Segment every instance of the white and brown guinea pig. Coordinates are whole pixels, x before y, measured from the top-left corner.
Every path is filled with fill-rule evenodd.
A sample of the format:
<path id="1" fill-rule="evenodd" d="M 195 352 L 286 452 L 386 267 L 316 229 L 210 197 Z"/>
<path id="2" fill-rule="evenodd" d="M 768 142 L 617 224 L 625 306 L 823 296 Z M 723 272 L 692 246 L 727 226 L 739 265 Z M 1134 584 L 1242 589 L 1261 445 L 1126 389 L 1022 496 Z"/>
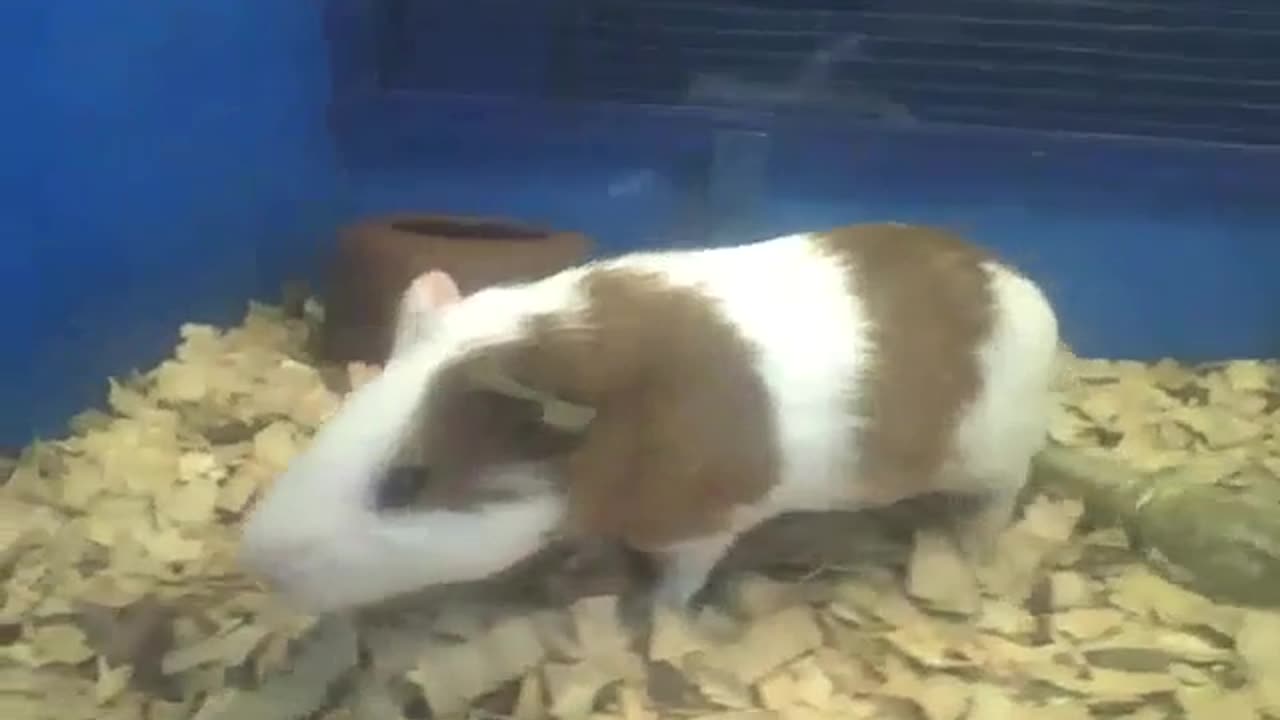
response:
<path id="1" fill-rule="evenodd" d="M 981 549 L 1007 524 L 1033 457 L 1046 438 L 1058 334 L 1056 314 L 1037 285 L 971 244 L 942 230 L 896 224 L 868 224 L 790 235 L 734 247 L 635 254 L 586 264 L 528 284 L 486 288 L 462 299 L 450 277 L 436 271 L 420 277 L 404 295 L 396 349 L 380 376 L 355 391 L 257 505 L 244 530 L 242 561 L 284 596 L 313 611 L 341 610 L 440 584 L 484 579 L 535 553 L 557 537 L 615 541 L 655 555 L 660 565 L 659 597 L 677 607 L 689 603 L 736 537 L 759 522 L 787 511 L 877 507 L 930 492 L 984 496 L 982 510 L 956 519 L 969 549 Z M 423 494 L 389 504 L 379 498 L 407 478 L 422 481 Z"/>

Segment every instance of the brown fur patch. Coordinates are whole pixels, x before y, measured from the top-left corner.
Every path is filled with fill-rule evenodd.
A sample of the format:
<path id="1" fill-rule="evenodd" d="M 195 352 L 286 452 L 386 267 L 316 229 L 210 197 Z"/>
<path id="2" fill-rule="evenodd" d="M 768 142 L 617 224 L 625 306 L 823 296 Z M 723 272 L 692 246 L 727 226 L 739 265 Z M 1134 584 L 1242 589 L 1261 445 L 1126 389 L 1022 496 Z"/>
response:
<path id="1" fill-rule="evenodd" d="M 869 315 L 876 350 L 867 386 L 850 388 L 860 396 L 855 411 L 867 420 L 856 441 L 863 452 L 855 480 L 862 491 L 871 490 L 869 500 L 888 503 L 935 489 L 940 473 L 954 449 L 954 434 L 964 408 L 978 396 L 982 381 L 977 350 L 992 330 L 994 301 L 987 274 L 980 266 L 992 256 L 955 235 L 939 229 L 893 224 L 867 224 L 844 227 L 822 235 L 819 243 L 847 266 L 851 282 Z"/>
<path id="2" fill-rule="evenodd" d="M 618 539 L 637 549 L 654 549 L 678 540 L 710 533 L 725 523 L 732 506 L 757 500 L 772 487 L 778 464 L 768 394 L 751 364 L 753 350 L 726 320 L 695 291 L 669 286 L 658 276 L 635 271 L 601 267 L 590 269 L 582 284 L 590 305 L 587 317 L 578 319 L 549 315 L 531 320 L 528 341 L 485 349 L 512 378 L 529 387 L 596 408 L 597 417 L 582 438 L 557 435 L 537 426 L 533 409 L 525 402 L 470 391 L 464 378 L 466 358 L 440 378 L 443 392 L 428 412 L 428 454 L 447 485 L 464 486 L 478 468 L 500 462 L 540 458 L 556 464 L 566 480 L 572 519 L 571 533 Z"/>
<path id="3" fill-rule="evenodd" d="M 580 439 L 545 427 L 540 423 L 540 408 L 530 401 L 506 396 L 473 386 L 467 376 L 468 366 L 496 353 L 512 376 L 524 376 L 519 367 L 529 348 L 501 346 L 464 358 L 439 373 L 436 386 L 423 413 L 422 432 L 416 444 L 408 449 L 405 463 L 419 463 L 427 468 L 428 480 L 417 492 L 414 502 L 421 507 L 444 508 L 462 511 L 493 501 L 511 499 L 523 492 L 539 491 L 535 488 L 486 487 L 474 482 L 480 471 L 493 465 L 514 462 L 550 462 L 577 446 Z"/>

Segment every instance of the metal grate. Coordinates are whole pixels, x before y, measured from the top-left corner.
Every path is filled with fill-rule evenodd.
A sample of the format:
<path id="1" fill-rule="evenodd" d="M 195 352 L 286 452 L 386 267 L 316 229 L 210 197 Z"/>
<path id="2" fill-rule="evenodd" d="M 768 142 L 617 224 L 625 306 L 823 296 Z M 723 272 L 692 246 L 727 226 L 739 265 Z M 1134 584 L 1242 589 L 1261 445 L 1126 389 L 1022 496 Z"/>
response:
<path id="1" fill-rule="evenodd" d="M 372 64 L 381 90 L 525 98 L 796 113 L 825 122 L 866 115 L 893 122 L 932 122 L 1255 144 L 1280 145 L 1280 5 L 1270 0 L 583 0 L 335 0 L 370 15 Z"/>
<path id="2" fill-rule="evenodd" d="M 1280 144 L 1280 6 L 1265 0 L 557 0 L 554 8 L 547 93 L 562 99 L 662 105 L 692 105 L 817 113 L 826 117 L 869 116 L 900 122 L 922 121 L 1256 144 Z"/>

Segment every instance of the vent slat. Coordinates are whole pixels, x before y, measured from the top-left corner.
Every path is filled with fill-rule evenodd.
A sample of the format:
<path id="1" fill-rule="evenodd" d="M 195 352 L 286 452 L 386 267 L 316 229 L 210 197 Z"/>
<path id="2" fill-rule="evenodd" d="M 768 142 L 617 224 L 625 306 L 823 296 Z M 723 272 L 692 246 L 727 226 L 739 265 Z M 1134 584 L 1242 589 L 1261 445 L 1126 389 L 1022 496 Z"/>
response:
<path id="1" fill-rule="evenodd" d="M 503 60 L 526 80 L 524 91 L 569 101 L 803 112 L 830 119 L 851 115 L 1056 131 L 1131 134 L 1174 139 L 1280 144 L 1280 5 L 1270 0 L 878 0 L 538 0 L 538 26 L 548 39 L 534 42 L 519 35 L 535 12 L 502 13 L 508 2 L 470 0 L 470 29 L 486 26 L 489 40 L 544 54 L 525 63 L 513 56 Z M 438 62 L 421 60 L 433 42 L 463 48 L 469 40 L 450 26 L 440 5 L 418 1 L 397 33 L 405 47 L 384 72 L 398 89 L 459 91 L 463 83 Z M 494 91 L 505 92 L 501 63 L 486 57 L 485 66 Z"/>

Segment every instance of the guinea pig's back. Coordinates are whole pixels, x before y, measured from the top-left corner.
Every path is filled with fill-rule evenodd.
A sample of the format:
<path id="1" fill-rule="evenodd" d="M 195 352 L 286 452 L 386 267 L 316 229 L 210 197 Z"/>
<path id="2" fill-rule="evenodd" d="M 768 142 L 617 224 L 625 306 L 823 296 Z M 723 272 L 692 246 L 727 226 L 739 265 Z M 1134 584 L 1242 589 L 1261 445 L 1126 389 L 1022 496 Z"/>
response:
<path id="1" fill-rule="evenodd" d="M 852 479 L 855 502 L 880 504 L 939 490 L 968 490 L 986 483 L 1013 482 L 1018 468 L 1043 440 L 1053 363 L 1058 341 L 1056 319 L 1040 288 L 980 247 L 942 229 L 886 223 L 848 226 L 814 238 L 845 270 L 849 291 L 863 311 L 867 332 L 847 351 L 865 356 L 862 375 L 852 380 L 847 409 L 857 422 L 854 443 L 858 456 Z"/>
<path id="2" fill-rule="evenodd" d="M 704 534 L 722 525 L 731 508 L 766 507 L 781 487 L 791 506 L 831 492 L 831 462 L 845 465 L 852 458 L 843 390 L 860 371 L 857 334 L 865 327 L 856 302 L 849 297 L 843 271 L 813 244 L 812 236 L 799 234 L 731 247 L 631 255 L 593 264 L 581 275 L 591 350 L 571 364 L 573 385 L 598 385 L 603 391 L 587 388 L 582 395 L 603 397 L 602 411 L 586 443 L 569 461 L 576 513 L 590 530 L 622 536 L 636 547 L 660 547 L 676 539 Z"/>
<path id="3" fill-rule="evenodd" d="M 633 255 L 592 264 L 573 273 L 567 318 L 550 323 L 566 327 L 562 367 L 553 383 L 601 408 L 585 443 L 565 463 L 577 525 L 589 533 L 615 535 L 642 549 L 717 531 L 737 512 L 762 518 L 779 511 L 877 505 L 975 482 L 980 469 L 1009 465 L 1029 447 L 1043 416 L 1035 394 L 1046 385 L 1057 329 L 1038 289 L 979 248 L 942 230 L 886 224 L 852 226 L 823 233 L 801 233 L 734 247 Z M 537 342 L 540 354 L 560 343 Z M 1002 447 L 1001 433 L 1020 432 Z"/>

